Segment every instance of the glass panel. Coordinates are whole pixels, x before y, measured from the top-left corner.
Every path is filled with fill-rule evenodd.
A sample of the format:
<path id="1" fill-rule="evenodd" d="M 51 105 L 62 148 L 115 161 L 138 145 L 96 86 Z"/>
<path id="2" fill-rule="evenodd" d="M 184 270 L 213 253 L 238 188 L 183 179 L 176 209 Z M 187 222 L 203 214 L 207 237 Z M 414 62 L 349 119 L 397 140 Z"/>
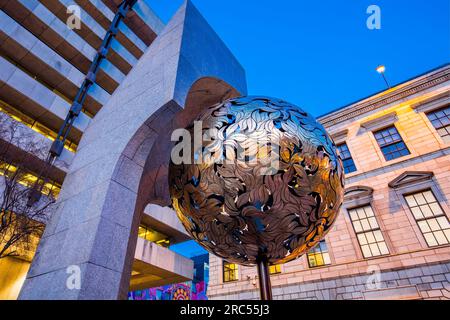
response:
<path id="1" fill-rule="evenodd" d="M 443 212 L 440 206 L 437 202 L 433 203 L 432 203 L 429 205 L 434 215 L 438 215 L 443 214 Z"/>
<path id="2" fill-rule="evenodd" d="M 435 234 L 434 235 L 439 245 L 443 245 L 448 243 L 448 242 L 443 232 L 441 231 L 437 231 L 433 233 Z"/>
<path id="3" fill-rule="evenodd" d="M 438 245 L 438 244 L 434 237 L 432 233 L 428 233 L 424 234 L 424 236 L 428 245 L 430 246 L 434 246 Z"/>

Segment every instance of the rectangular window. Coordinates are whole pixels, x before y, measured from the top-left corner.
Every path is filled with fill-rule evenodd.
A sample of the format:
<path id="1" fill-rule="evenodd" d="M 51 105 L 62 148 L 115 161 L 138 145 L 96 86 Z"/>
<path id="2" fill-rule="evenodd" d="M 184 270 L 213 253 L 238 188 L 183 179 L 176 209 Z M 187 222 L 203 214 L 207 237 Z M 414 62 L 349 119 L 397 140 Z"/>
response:
<path id="1" fill-rule="evenodd" d="M 374 135 L 377 141 L 386 160 L 387 161 L 391 160 L 410 154 L 409 150 L 403 141 L 395 126 L 391 126 L 384 129 L 374 132 Z"/>
<path id="2" fill-rule="evenodd" d="M 327 246 L 325 240 L 321 240 L 315 247 L 309 251 L 307 255 L 308 263 L 310 268 L 318 267 L 331 264 L 331 261 Z"/>
<path id="3" fill-rule="evenodd" d="M 160 246 L 164 247 L 168 247 L 170 246 L 170 242 L 169 237 L 144 225 L 140 225 L 138 231 L 138 237 L 142 238 L 150 242 L 152 242 Z"/>
<path id="4" fill-rule="evenodd" d="M 238 268 L 237 264 L 224 261 L 223 264 L 223 282 L 227 282 L 234 281 L 238 280 Z"/>
<path id="5" fill-rule="evenodd" d="M 450 142 L 450 106 L 446 106 L 446 107 L 430 112 L 426 114 L 429 119 L 441 137 L 445 142 Z"/>
<path id="6" fill-rule="evenodd" d="M 429 247 L 448 244 L 450 243 L 450 225 L 448 219 L 431 190 L 427 190 L 405 196 L 405 199 L 427 243 Z"/>
<path id="7" fill-rule="evenodd" d="M 364 258 L 368 258 L 378 256 L 389 254 L 389 251 L 371 206 L 367 205 L 361 207 L 349 210 L 350 218 L 363 254 Z"/>
<path id="8" fill-rule="evenodd" d="M 356 167 L 351 155 L 351 154 L 346 143 L 343 143 L 337 146 L 344 166 L 344 172 L 348 174 L 349 173 L 356 171 Z"/>
<path id="9" fill-rule="evenodd" d="M 277 265 L 273 265 L 269 266 L 269 272 L 270 274 L 274 274 L 281 273 L 281 265 L 279 264 L 275 264 Z"/>

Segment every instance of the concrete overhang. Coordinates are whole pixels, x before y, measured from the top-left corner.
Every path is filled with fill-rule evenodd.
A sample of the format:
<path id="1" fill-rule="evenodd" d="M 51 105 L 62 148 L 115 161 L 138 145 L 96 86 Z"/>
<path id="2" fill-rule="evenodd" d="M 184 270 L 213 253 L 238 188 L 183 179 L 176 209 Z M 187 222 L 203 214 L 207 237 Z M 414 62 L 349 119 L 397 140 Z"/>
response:
<path id="1" fill-rule="evenodd" d="M 157 36 L 161 32 L 164 27 L 164 24 L 148 5 L 142 0 L 138 0 L 137 2 L 124 20 L 124 21 L 139 37 L 148 47 Z M 117 7 L 121 4 L 122 0 L 104 0 L 105 4 L 114 12 L 117 12 Z"/>
<path id="2" fill-rule="evenodd" d="M 0 150 L 9 150 L 5 156 L 5 160 L 11 163 L 16 163 L 18 159 L 26 163 L 27 168 L 33 172 L 42 172 L 46 164 L 45 160 L 50 149 L 52 141 L 46 137 L 34 131 L 25 125 L 14 120 L 5 114 L 0 114 L 0 123 L 3 127 L 0 137 Z M 64 148 L 60 157 L 58 157 L 48 171 L 48 178 L 61 184 L 62 183 L 72 161 L 74 156 L 74 153 Z M 10 132 L 14 129 L 14 133 Z"/>
<path id="3" fill-rule="evenodd" d="M 75 0 L 76 3 L 81 7 L 101 26 L 105 29 L 108 29 L 115 15 L 102 1 L 90 0 Z M 137 58 L 140 58 L 148 46 L 125 24 L 120 24 L 116 38 L 123 46 Z"/>
<path id="4" fill-rule="evenodd" d="M 154 204 L 148 204 L 145 209 L 142 219 L 142 222 L 146 225 L 157 231 L 169 236 L 172 244 L 190 240 L 191 238 L 181 223 L 176 214 L 174 210 L 168 207 L 162 207 L 158 205 Z"/>
<path id="5" fill-rule="evenodd" d="M 96 54 L 96 50 L 91 46 L 82 38 L 69 28 L 41 3 L 36 0 L 18 0 L 16 1 L 7 1 L 0 4 L 1 9 L 28 30 L 37 36 L 47 45 L 86 75 Z M 97 83 L 111 95 L 125 76 L 117 67 L 105 59 L 100 68 L 96 78 Z"/>
<path id="6" fill-rule="evenodd" d="M 59 96 L 8 61 L 0 56 L 0 98 L 17 109 L 55 131 L 58 131 L 60 126 L 63 122 L 70 108 L 70 104 Z M 76 142 L 80 140 L 81 134 L 87 126 L 90 120 L 85 114 L 81 113 L 74 123 L 74 128 L 69 135 L 69 139 Z"/>
<path id="7" fill-rule="evenodd" d="M 133 270 L 130 282 L 130 291 L 139 290 L 169 284 L 188 281 L 193 279 L 193 271 L 194 265 L 193 261 L 178 254 L 168 249 L 138 237 L 132 269 Z"/>
<path id="8" fill-rule="evenodd" d="M 2 11 L 0 11 L 0 53 L 4 54 L 29 72 L 60 92 L 70 99 L 74 99 L 85 77 L 79 70 L 11 18 Z M 96 84 L 94 84 L 89 91 L 85 102 L 83 105 L 90 113 L 95 114 L 110 97 L 108 93 Z"/>

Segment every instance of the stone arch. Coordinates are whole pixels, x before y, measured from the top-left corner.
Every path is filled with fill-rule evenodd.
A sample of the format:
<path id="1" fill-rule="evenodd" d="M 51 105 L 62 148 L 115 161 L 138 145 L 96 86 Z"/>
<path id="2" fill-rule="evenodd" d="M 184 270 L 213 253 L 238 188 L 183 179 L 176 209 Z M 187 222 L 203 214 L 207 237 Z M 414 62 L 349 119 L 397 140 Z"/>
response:
<path id="1" fill-rule="evenodd" d="M 108 102 L 90 123 L 84 133 L 77 152 L 63 185 L 56 210 L 46 228 L 20 295 L 19 299 L 110 299 L 125 298 L 127 293 L 140 216 L 148 198 L 145 194 L 146 183 L 154 184 L 150 173 L 156 168 L 150 162 L 165 163 L 164 152 L 170 127 L 184 123 L 204 107 L 233 95 L 246 94 L 245 73 L 238 62 L 191 3 L 187 0 L 148 49 Z M 69 276 L 66 270 L 74 265 L 81 280 L 81 287 L 71 290 L 66 284 Z"/>

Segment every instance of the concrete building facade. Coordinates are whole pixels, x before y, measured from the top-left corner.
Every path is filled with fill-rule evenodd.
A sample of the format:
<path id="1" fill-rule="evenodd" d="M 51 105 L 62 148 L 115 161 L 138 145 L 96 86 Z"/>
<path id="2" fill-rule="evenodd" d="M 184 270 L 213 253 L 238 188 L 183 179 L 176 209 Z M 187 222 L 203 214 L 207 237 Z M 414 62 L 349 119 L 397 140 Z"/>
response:
<path id="1" fill-rule="evenodd" d="M 190 239 L 169 204 L 165 190 L 156 183 L 166 176 L 164 165 L 170 139 L 169 128 L 187 121 L 204 107 L 232 96 L 246 93 L 245 75 L 241 66 L 190 2 L 186 2 L 168 24 L 164 25 L 143 0 L 138 0 L 117 29 L 117 34 L 105 59 L 101 63 L 98 73 L 64 146 L 63 152 L 47 172 L 48 185 L 57 201 L 38 246 L 35 242 L 28 255 L 0 259 L 0 299 L 109 299 L 126 298 L 128 291 L 193 280 L 193 261 L 169 250 L 167 246 Z M 15 127 L 22 138 L 13 140 L 3 139 L 0 144 L 9 148 L 2 160 L 2 175 L 22 157 L 33 158 L 25 163 L 34 182 L 45 164 L 46 154 L 56 136 L 117 12 L 120 0 L 14 0 L 0 3 L 0 109 L 4 128 Z M 73 291 L 67 287 L 68 270 L 74 266 L 80 270 L 81 288 Z M 42 152 L 30 156 L 19 142 L 24 140 L 36 142 Z M 74 4 L 81 13 L 80 28 L 68 28 Z"/>
<path id="2" fill-rule="evenodd" d="M 315 249 L 299 259 L 283 265 L 270 267 L 274 299 L 450 299 L 450 139 L 450 66 L 447 65 L 367 98 L 322 116 L 318 119 L 331 134 L 339 149 L 346 170 L 346 189 L 343 207 L 332 230 Z M 208 299 L 259 299 L 257 269 L 234 265 L 210 254 L 210 281 L 208 289 Z"/>

